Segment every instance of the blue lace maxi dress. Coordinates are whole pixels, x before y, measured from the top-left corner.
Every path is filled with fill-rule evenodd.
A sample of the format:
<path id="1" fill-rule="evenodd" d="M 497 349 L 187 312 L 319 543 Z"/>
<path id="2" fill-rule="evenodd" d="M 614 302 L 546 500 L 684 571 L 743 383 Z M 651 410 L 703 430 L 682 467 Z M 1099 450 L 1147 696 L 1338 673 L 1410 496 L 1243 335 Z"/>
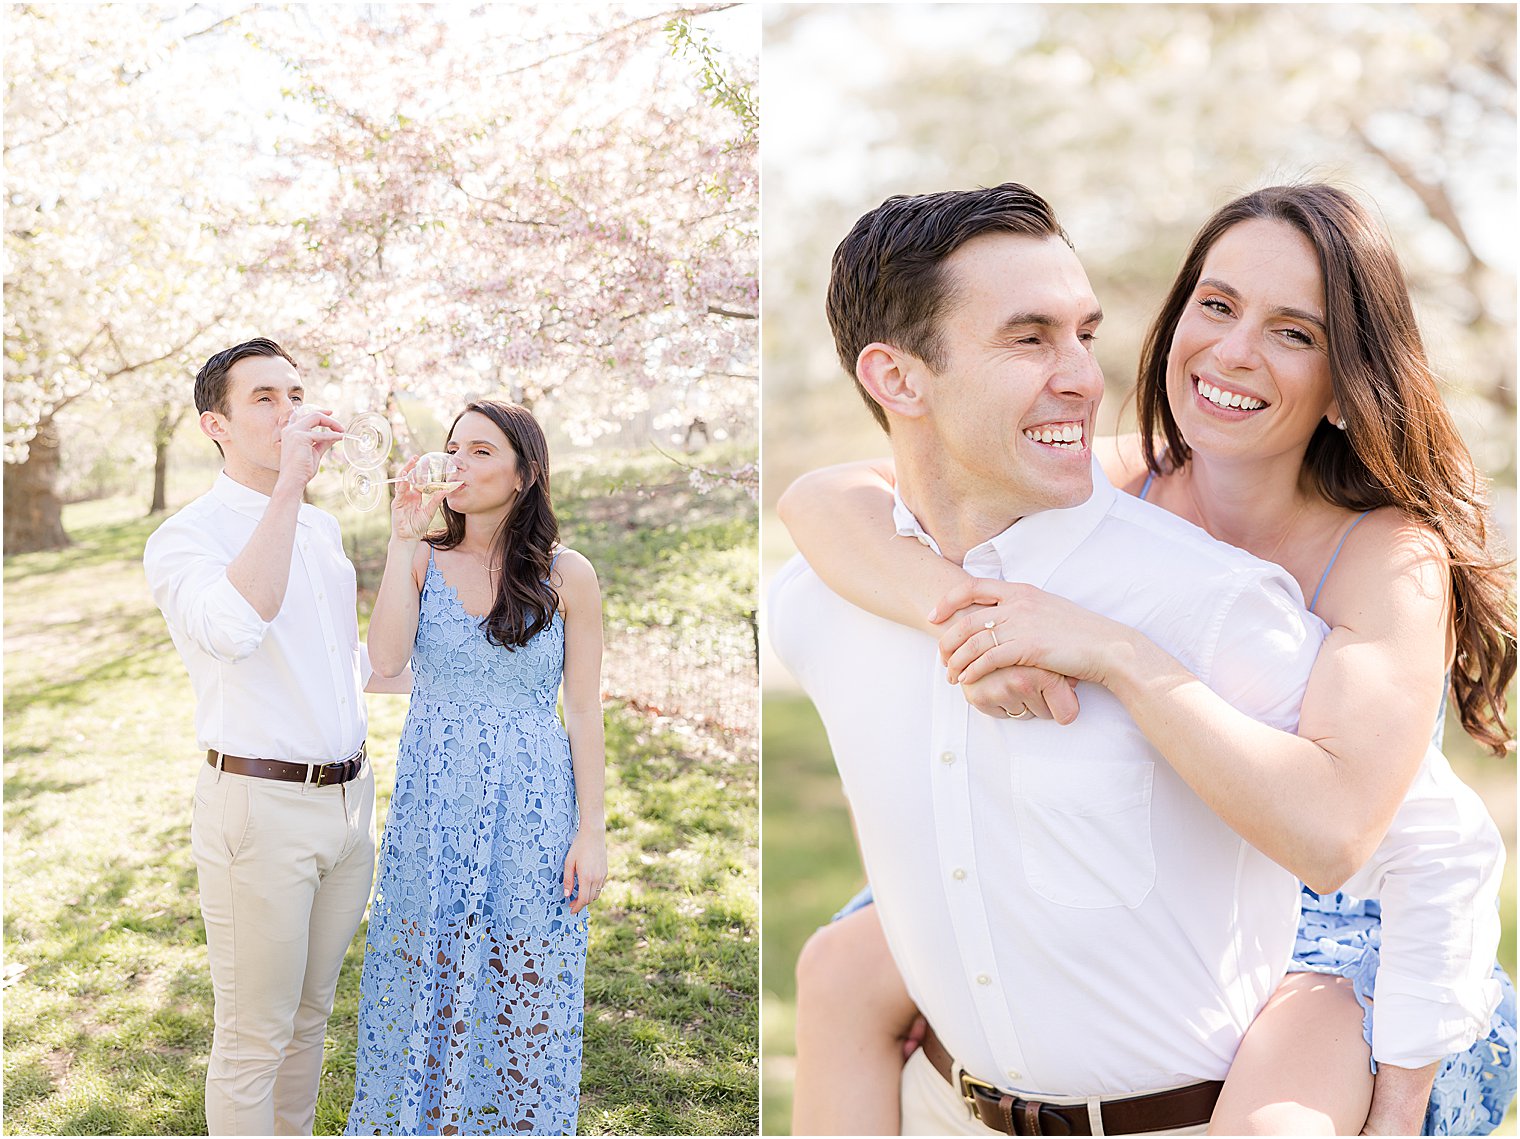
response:
<path id="1" fill-rule="evenodd" d="M 413 658 L 414 688 L 398 754 L 395 788 L 384 830 L 379 879 L 371 909 L 362 978 L 355 1094 L 347 1134 L 575 1134 L 577 1120 L 582 1046 L 586 914 L 571 916 L 562 886 L 563 862 L 578 825 L 569 743 L 555 710 L 564 656 L 564 629 L 559 615 L 525 646 L 509 651 L 489 642 L 429 558 Z"/>

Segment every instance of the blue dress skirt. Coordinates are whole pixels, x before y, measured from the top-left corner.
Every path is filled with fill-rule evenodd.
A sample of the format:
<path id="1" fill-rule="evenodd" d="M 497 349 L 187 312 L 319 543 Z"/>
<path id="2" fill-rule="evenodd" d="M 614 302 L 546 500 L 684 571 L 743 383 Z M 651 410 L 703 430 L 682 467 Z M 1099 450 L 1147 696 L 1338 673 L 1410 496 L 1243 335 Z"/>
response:
<path id="1" fill-rule="evenodd" d="M 345 1130 L 350 1134 L 575 1134 L 578 1115 L 587 927 L 585 913 L 571 915 L 562 885 L 564 861 L 578 825 L 569 742 L 555 711 L 563 664 L 564 630 L 559 615 L 526 645 L 510 651 L 490 643 L 430 560 L 423 591 L 413 662 L 414 688 L 398 752 L 395 788 L 385 826 L 362 972 L 355 1095 Z"/>

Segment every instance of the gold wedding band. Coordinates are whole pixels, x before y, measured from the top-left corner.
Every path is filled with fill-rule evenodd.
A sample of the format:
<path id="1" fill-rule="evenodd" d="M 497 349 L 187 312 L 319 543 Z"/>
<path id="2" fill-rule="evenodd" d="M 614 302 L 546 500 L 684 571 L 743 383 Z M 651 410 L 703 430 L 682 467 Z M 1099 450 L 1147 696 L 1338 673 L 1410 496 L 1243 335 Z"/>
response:
<path id="1" fill-rule="evenodd" d="M 1017 720 L 1026 720 L 1036 715 L 1025 705 L 1019 713 L 1012 712 L 1005 709 L 1005 713 L 1011 718 Z"/>

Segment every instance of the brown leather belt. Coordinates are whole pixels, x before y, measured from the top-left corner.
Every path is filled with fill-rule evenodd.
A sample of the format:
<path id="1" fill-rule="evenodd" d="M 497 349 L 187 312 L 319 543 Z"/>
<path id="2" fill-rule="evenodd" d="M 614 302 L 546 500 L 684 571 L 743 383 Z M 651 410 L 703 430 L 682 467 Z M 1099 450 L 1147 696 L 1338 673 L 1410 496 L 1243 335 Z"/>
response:
<path id="1" fill-rule="evenodd" d="M 1060 1105 L 1019 1098 L 963 1072 L 957 1090 L 979 1120 L 988 1128 L 1009 1135 L 1030 1136 L 1092 1135 L 1087 1104 Z M 1104 1101 L 1100 1107 L 1103 1131 L 1111 1136 L 1179 1129 L 1208 1123 L 1223 1085 L 1221 1081 L 1210 1081 L 1152 1094 Z M 922 1043 L 924 1053 L 937 1072 L 954 1087 L 952 1058 L 930 1027 Z"/>
<path id="2" fill-rule="evenodd" d="M 207 761 L 210 766 L 238 775 L 303 783 L 309 782 L 317 786 L 325 786 L 343 784 L 357 777 L 362 769 L 366 756 L 367 740 L 356 753 L 344 760 L 321 764 L 308 764 L 279 760 L 239 757 L 211 750 L 207 754 Z"/>

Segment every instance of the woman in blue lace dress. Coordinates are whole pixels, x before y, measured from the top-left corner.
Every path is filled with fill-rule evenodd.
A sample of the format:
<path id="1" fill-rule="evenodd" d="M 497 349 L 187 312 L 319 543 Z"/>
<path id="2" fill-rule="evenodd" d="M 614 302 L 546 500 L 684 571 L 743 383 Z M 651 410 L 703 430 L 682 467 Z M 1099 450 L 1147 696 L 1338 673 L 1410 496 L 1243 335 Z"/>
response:
<path id="1" fill-rule="evenodd" d="M 367 639 L 374 670 L 390 677 L 413 665 L 413 689 L 383 841 L 363 965 L 355 1095 L 347 1126 L 348 1134 L 575 1134 L 579 1099 L 587 906 L 599 895 L 606 877 L 603 790 L 603 727 L 600 708 L 601 608 L 596 574 L 584 556 L 558 546 L 544 434 L 527 409 L 495 400 L 471 403 L 452 425 L 446 447 L 460 465 L 456 481 L 426 495 L 402 480 L 392 507 L 392 537 Z M 445 529 L 427 532 L 440 501 Z M 564 723 L 555 713 L 562 684 Z"/>
<path id="2" fill-rule="evenodd" d="M 893 535 L 890 470 L 866 465 L 815 473 L 786 493 L 780 513 L 812 566 L 835 591 L 882 616 L 940 634 L 942 654 L 970 703 L 994 716 L 1070 718 L 1078 712 L 1068 677 L 1103 683 L 1116 652 L 1144 662 L 1164 683 L 1139 693 L 1133 714 L 1171 766 L 1230 824 L 1288 867 L 1322 848 L 1357 852 L 1320 878 L 1339 882 L 1372 853 L 1354 882 L 1380 890 L 1383 899 L 1306 891 L 1292 971 L 1250 1029 L 1234 1059 L 1213 1123 L 1223 1133 L 1299 1133 L 1334 1126 L 1380 1133 L 1483 1134 L 1497 1126 L 1515 1093 L 1515 995 L 1494 959 L 1501 843 L 1479 800 L 1455 780 L 1428 736 L 1450 690 L 1468 733 L 1501 756 L 1507 740 L 1504 688 L 1515 672 L 1514 607 L 1508 572 L 1485 548 L 1486 496 L 1424 356 L 1403 276 L 1386 235 L 1354 198 L 1330 186 L 1271 187 L 1228 203 L 1200 230 L 1147 338 L 1139 380 L 1140 439 L 1094 441 L 1093 451 L 1114 484 L 1288 569 L 1330 631 L 1304 700 L 1299 738 L 1242 724 L 1238 712 L 1203 699 L 1125 629 L 1040 591 L 999 582 L 967 584 L 964 571 Z M 862 1123 L 856 1104 L 893 1102 L 878 1090 L 893 1083 L 913 1011 L 870 910 L 853 907 L 810 943 L 799 966 L 797 1129 L 829 1132 L 835 1103 L 851 1111 L 850 1130 L 891 1127 L 890 1119 Z M 972 603 L 994 606 L 940 628 L 929 625 Z M 845 1068 L 854 1091 L 846 1102 L 833 1095 Z"/>

